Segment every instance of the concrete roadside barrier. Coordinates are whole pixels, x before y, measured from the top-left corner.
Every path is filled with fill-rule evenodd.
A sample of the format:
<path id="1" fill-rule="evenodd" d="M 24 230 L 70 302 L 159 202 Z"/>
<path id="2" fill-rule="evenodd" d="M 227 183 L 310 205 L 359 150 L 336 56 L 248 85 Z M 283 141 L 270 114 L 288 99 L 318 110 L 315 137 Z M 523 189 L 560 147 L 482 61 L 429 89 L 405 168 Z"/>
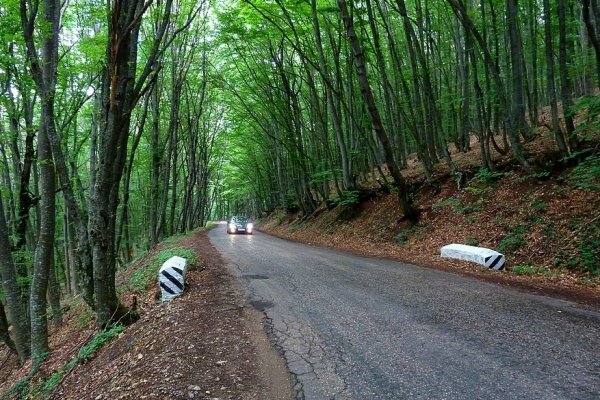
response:
<path id="1" fill-rule="evenodd" d="M 185 277 L 187 269 L 187 260 L 181 257 L 173 256 L 166 261 L 161 267 L 159 271 L 158 278 L 162 296 L 162 301 L 170 300 L 182 294 L 185 286 Z"/>
<path id="2" fill-rule="evenodd" d="M 449 244 L 441 248 L 441 256 L 444 257 L 474 262 L 494 270 L 505 270 L 505 256 L 498 252 L 487 248 L 457 244 Z"/>

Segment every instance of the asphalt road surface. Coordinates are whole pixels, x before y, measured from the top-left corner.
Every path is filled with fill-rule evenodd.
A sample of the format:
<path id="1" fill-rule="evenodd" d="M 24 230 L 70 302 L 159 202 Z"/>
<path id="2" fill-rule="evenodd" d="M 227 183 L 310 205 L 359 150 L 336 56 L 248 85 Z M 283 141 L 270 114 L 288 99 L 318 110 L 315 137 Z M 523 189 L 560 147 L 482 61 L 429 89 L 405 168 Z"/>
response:
<path id="1" fill-rule="evenodd" d="M 600 399 L 600 313 L 583 309 L 573 303 L 519 292 L 452 274 L 384 260 L 356 256 L 326 249 L 289 242 L 259 233 L 252 235 L 228 235 L 223 225 L 209 233 L 211 240 L 246 286 L 249 303 L 266 313 L 272 339 L 284 354 L 299 399 Z"/>

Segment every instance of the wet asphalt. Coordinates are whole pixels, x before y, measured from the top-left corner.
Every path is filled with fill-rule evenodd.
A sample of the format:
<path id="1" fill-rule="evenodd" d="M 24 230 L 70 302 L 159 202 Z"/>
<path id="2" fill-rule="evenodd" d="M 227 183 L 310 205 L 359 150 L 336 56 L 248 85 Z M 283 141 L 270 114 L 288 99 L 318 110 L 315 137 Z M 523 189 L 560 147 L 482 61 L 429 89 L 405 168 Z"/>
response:
<path id="1" fill-rule="evenodd" d="M 228 235 L 223 225 L 209 233 L 212 243 L 223 255 L 228 264 L 245 286 L 249 304 L 265 312 L 268 332 L 287 362 L 297 399 L 600 399 L 600 313 L 585 309 L 573 303 L 520 292 L 453 274 L 385 260 L 357 256 L 332 250 L 285 241 L 259 232 L 252 235 Z"/>

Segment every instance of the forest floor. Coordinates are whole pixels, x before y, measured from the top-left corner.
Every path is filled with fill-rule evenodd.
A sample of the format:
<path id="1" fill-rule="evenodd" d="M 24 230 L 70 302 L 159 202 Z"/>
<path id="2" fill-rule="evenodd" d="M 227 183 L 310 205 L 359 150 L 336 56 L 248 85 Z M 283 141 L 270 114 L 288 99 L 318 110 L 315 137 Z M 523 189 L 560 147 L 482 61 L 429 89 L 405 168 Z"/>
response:
<path id="1" fill-rule="evenodd" d="M 205 230 L 162 243 L 153 251 L 132 264 L 118 276 L 117 281 L 124 304 L 131 304 L 135 295 L 140 320 L 122 332 L 118 332 L 113 339 L 84 361 L 81 349 L 88 347 L 90 343 L 101 341 L 93 324 L 92 315 L 80 301 L 74 302 L 65 316 L 65 323 L 60 329 L 53 328 L 50 337 L 51 353 L 29 387 L 28 398 L 73 399 L 237 399 L 283 399 L 291 397 L 289 378 L 284 362 L 270 344 L 262 325 L 263 314 L 246 306 L 243 291 L 225 266 L 219 254 L 210 243 Z M 176 254 L 182 250 L 193 251 L 198 257 L 187 271 L 185 294 L 169 302 L 161 303 L 154 262 L 159 253 Z M 0 398 L 17 398 L 17 395 L 6 396 L 7 389 L 28 373 L 30 363 L 19 368 L 15 357 L 0 345 Z M 79 353 L 79 357 L 70 370 L 66 366 Z M 150 278 L 147 287 L 139 284 L 146 277 Z"/>
<path id="2" fill-rule="evenodd" d="M 460 190 L 442 162 L 435 171 L 436 186 L 424 184 L 422 169 L 416 159 L 409 160 L 409 168 L 402 173 L 418 189 L 414 201 L 421 212 L 418 224 L 412 227 L 404 221 L 395 194 L 378 191 L 376 182 L 361 188 L 370 196 L 354 205 L 331 207 L 324 203 L 310 216 L 303 218 L 298 214 L 278 210 L 259 222 L 259 229 L 276 236 L 310 244 L 335 248 L 358 254 L 386 258 L 475 277 L 479 279 L 538 293 L 575 301 L 600 310 L 600 158 L 597 144 L 592 146 L 587 159 L 577 169 L 547 162 L 554 146 L 551 136 L 542 134 L 525 146 L 535 172 L 526 172 L 510 164 L 508 159 L 496 153 L 499 170 L 496 174 L 478 168 L 481 163 L 478 143 L 472 142 L 473 150 L 466 153 L 452 152 L 457 167 L 469 180 Z M 452 242 L 496 249 L 506 255 L 508 271 L 491 271 L 471 263 L 440 257 L 440 248 Z"/>

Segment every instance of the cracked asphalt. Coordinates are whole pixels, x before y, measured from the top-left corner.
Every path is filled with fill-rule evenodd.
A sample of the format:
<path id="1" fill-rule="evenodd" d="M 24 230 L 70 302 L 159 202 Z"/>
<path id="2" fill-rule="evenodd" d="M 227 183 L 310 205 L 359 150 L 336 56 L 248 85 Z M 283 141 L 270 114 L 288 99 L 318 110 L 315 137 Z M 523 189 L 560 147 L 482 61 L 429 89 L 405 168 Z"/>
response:
<path id="1" fill-rule="evenodd" d="M 267 329 L 272 341 L 285 358 L 297 399 L 600 399 L 600 314 L 569 302 L 528 294 L 448 273 L 385 260 L 357 256 L 327 249 L 290 242 L 258 232 L 253 235 L 228 235 L 223 225 L 209 233 L 211 241 L 220 252 L 247 289 L 248 303 L 267 315 Z"/>

